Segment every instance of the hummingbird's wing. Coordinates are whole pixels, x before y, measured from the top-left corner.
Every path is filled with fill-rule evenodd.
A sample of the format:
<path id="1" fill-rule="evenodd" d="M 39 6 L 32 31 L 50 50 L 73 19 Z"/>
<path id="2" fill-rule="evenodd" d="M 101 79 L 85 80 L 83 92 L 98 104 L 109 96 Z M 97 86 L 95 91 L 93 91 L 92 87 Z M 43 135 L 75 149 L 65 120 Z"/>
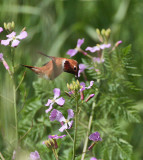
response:
<path id="1" fill-rule="evenodd" d="M 39 51 L 38 53 L 51 59 L 54 65 L 56 65 L 55 58 L 56 60 L 56 57 L 50 56 L 47 55 L 42 52 Z M 43 66 L 47 64 L 48 62 L 47 63 L 43 65 Z"/>
<path id="2" fill-rule="evenodd" d="M 51 59 L 52 60 L 56 59 L 54 58 L 56 57 L 50 56 L 49 56 L 45 54 L 44 53 L 39 51 L 38 53 Z"/>

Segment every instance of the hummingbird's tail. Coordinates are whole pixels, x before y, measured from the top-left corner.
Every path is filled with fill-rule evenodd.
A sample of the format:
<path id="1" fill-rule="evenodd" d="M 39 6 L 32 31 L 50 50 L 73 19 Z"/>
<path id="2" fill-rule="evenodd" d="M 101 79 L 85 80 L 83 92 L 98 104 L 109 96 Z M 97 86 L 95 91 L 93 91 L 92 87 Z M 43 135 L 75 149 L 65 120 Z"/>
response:
<path id="1" fill-rule="evenodd" d="M 36 73 L 39 74 L 39 70 L 38 67 L 31 66 L 25 65 L 21 65 L 23 66 L 30 69 Z"/>

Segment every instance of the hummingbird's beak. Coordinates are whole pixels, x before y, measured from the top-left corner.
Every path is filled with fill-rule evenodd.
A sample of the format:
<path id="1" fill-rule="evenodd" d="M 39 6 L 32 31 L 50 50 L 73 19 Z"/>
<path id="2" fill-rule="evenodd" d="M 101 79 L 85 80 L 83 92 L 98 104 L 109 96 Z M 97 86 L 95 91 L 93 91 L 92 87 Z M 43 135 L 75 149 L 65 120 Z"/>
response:
<path id="1" fill-rule="evenodd" d="M 78 81 L 78 71 L 75 76 Z"/>

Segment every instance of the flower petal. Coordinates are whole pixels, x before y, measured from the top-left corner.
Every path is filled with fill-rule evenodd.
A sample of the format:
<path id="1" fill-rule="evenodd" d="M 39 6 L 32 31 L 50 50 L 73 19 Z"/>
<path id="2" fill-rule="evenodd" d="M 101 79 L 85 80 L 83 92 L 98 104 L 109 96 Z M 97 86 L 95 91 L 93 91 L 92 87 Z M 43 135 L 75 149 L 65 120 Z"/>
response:
<path id="1" fill-rule="evenodd" d="M 4 28 L 0 27 L 0 33 L 4 30 L 2 29 Z"/>
<path id="2" fill-rule="evenodd" d="M 49 108 L 45 111 L 47 113 L 52 110 L 53 106 L 52 105 L 52 103 Z"/>
<path id="3" fill-rule="evenodd" d="M 99 132 L 95 132 L 93 133 L 89 136 L 89 138 L 90 140 L 95 141 L 101 141 L 102 140 L 100 136 Z"/>
<path id="4" fill-rule="evenodd" d="M 28 35 L 26 31 L 22 31 L 17 37 L 16 35 L 16 38 L 21 39 L 25 39 Z"/>
<path id="5" fill-rule="evenodd" d="M 88 51 L 88 50 L 93 53 L 94 52 L 101 50 L 100 49 L 100 47 L 99 46 L 95 46 L 93 47 L 88 47 L 84 50 Z"/>
<path id="6" fill-rule="evenodd" d="M 57 135 L 49 135 L 48 138 L 55 139 L 57 139 L 65 137 L 66 135 L 59 136 Z"/>
<path id="7" fill-rule="evenodd" d="M 98 57 L 93 57 L 93 61 L 99 63 L 103 63 L 104 61 L 103 57 L 102 59 Z"/>
<path id="8" fill-rule="evenodd" d="M 68 128 L 67 123 L 66 123 L 58 130 L 61 132 L 62 132 L 66 129 Z"/>
<path id="9" fill-rule="evenodd" d="M 78 39 L 77 44 L 77 46 L 79 49 L 84 42 L 84 38 L 82 39 Z"/>
<path id="10" fill-rule="evenodd" d="M 6 46 L 9 45 L 9 44 L 12 39 L 8 39 L 6 40 L 1 40 L 1 44 Z"/>
<path id="11" fill-rule="evenodd" d="M 97 158 L 93 157 L 91 157 L 90 160 L 97 160 Z"/>
<path id="12" fill-rule="evenodd" d="M 19 42 L 20 44 L 20 41 L 16 39 L 12 41 L 12 43 L 11 47 L 15 47 L 18 46 Z"/>
<path id="13" fill-rule="evenodd" d="M 60 122 L 64 122 L 63 121 L 65 122 L 65 119 L 62 113 L 59 111 L 55 109 L 53 109 L 50 115 L 50 121 L 52 121 L 56 120 Z"/>
<path id="14" fill-rule="evenodd" d="M 53 90 L 54 94 L 54 99 L 55 99 L 60 96 L 60 89 L 58 88 L 56 88 Z"/>
<path id="15" fill-rule="evenodd" d="M 16 32 L 13 31 L 13 32 L 5 36 L 8 38 L 12 38 L 16 36 Z"/>
<path id="16" fill-rule="evenodd" d="M 84 91 L 85 89 L 85 83 L 83 82 L 81 82 L 80 85 L 82 88 L 81 87 L 80 92 Z"/>
<path id="17" fill-rule="evenodd" d="M 68 129 L 70 129 L 72 127 L 73 121 L 74 120 L 68 122 Z"/>
<path id="18" fill-rule="evenodd" d="M 95 81 L 90 81 L 90 85 L 87 87 L 84 88 L 89 89 L 93 86 L 94 82 Z"/>
<path id="19" fill-rule="evenodd" d="M 68 109 L 68 120 L 74 117 L 74 113 L 72 109 Z"/>
<path id="20" fill-rule="evenodd" d="M 31 152 L 30 156 L 30 160 L 40 160 L 40 156 L 38 152 L 36 150 L 35 152 Z"/>
<path id="21" fill-rule="evenodd" d="M 67 53 L 69 56 L 70 54 L 70 58 L 71 57 L 77 54 L 78 50 L 76 49 L 69 49 Z"/>
<path id="22" fill-rule="evenodd" d="M 80 77 L 80 74 L 88 67 L 84 64 L 79 64 L 79 66 L 78 77 Z"/>
<path id="23" fill-rule="evenodd" d="M 9 70 L 9 67 L 6 61 L 3 59 L 2 61 L 4 66 L 6 70 Z"/>
<path id="24" fill-rule="evenodd" d="M 55 100 L 56 103 L 61 106 L 64 105 L 65 101 L 66 100 L 62 97 L 60 98 Z"/>
<path id="25" fill-rule="evenodd" d="M 79 64 L 79 68 L 82 72 L 83 71 L 88 67 L 84 64 Z"/>
<path id="26" fill-rule="evenodd" d="M 1 53 L 0 53 L 0 60 L 1 62 L 3 58 L 3 54 Z"/>
<path id="27" fill-rule="evenodd" d="M 100 45 L 101 50 L 102 49 L 109 48 L 111 47 L 111 44 L 104 44 Z"/>
<path id="28" fill-rule="evenodd" d="M 49 106 L 52 102 L 51 98 L 50 100 L 49 98 L 48 101 L 45 105 L 45 106 Z"/>

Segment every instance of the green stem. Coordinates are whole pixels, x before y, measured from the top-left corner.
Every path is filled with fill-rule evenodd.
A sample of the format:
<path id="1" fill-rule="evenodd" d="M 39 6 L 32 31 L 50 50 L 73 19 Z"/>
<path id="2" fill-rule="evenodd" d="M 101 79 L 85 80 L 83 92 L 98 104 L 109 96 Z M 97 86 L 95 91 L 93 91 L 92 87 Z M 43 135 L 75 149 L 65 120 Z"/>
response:
<path id="1" fill-rule="evenodd" d="M 5 160 L 5 159 L 0 151 L 0 156 L 1 160 Z"/>
<path id="2" fill-rule="evenodd" d="M 72 141 L 73 143 L 74 141 L 73 139 L 67 130 L 65 129 L 66 132 Z"/>
<path id="3" fill-rule="evenodd" d="M 76 142 L 77 134 L 77 130 L 78 118 L 77 120 L 78 116 L 77 118 L 78 114 L 78 97 L 76 97 L 76 104 L 75 117 L 75 127 L 74 131 L 75 129 L 74 133 L 74 137 L 73 150 L 73 160 L 75 160 L 76 154 L 75 156 L 76 148 Z"/>
<path id="4" fill-rule="evenodd" d="M 91 127 L 93 118 L 94 111 L 96 104 L 95 106 L 95 102 L 93 102 L 91 114 L 89 119 L 88 128 L 86 135 L 85 141 L 84 145 L 83 152 L 81 159 L 82 160 L 84 160 L 86 153 L 88 142 L 88 138 Z"/>
<path id="5" fill-rule="evenodd" d="M 17 112 L 16 99 L 16 89 L 14 77 L 15 72 L 14 61 L 14 56 L 15 54 L 13 49 L 11 48 L 12 59 L 12 63 L 13 75 L 12 74 L 13 80 L 13 97 L 14 109 L 15 123 L 15 128 L 16 142 L 16 147 L 18 143 L 18 133 L 17 120 Z"/>
<path id="6" fill-rule="evenodd" d="M 56 159 L 57 160 L 59 160 L 58 157 L 57 153 L 55 149 L 52 149 L 53 152 Z"/>

